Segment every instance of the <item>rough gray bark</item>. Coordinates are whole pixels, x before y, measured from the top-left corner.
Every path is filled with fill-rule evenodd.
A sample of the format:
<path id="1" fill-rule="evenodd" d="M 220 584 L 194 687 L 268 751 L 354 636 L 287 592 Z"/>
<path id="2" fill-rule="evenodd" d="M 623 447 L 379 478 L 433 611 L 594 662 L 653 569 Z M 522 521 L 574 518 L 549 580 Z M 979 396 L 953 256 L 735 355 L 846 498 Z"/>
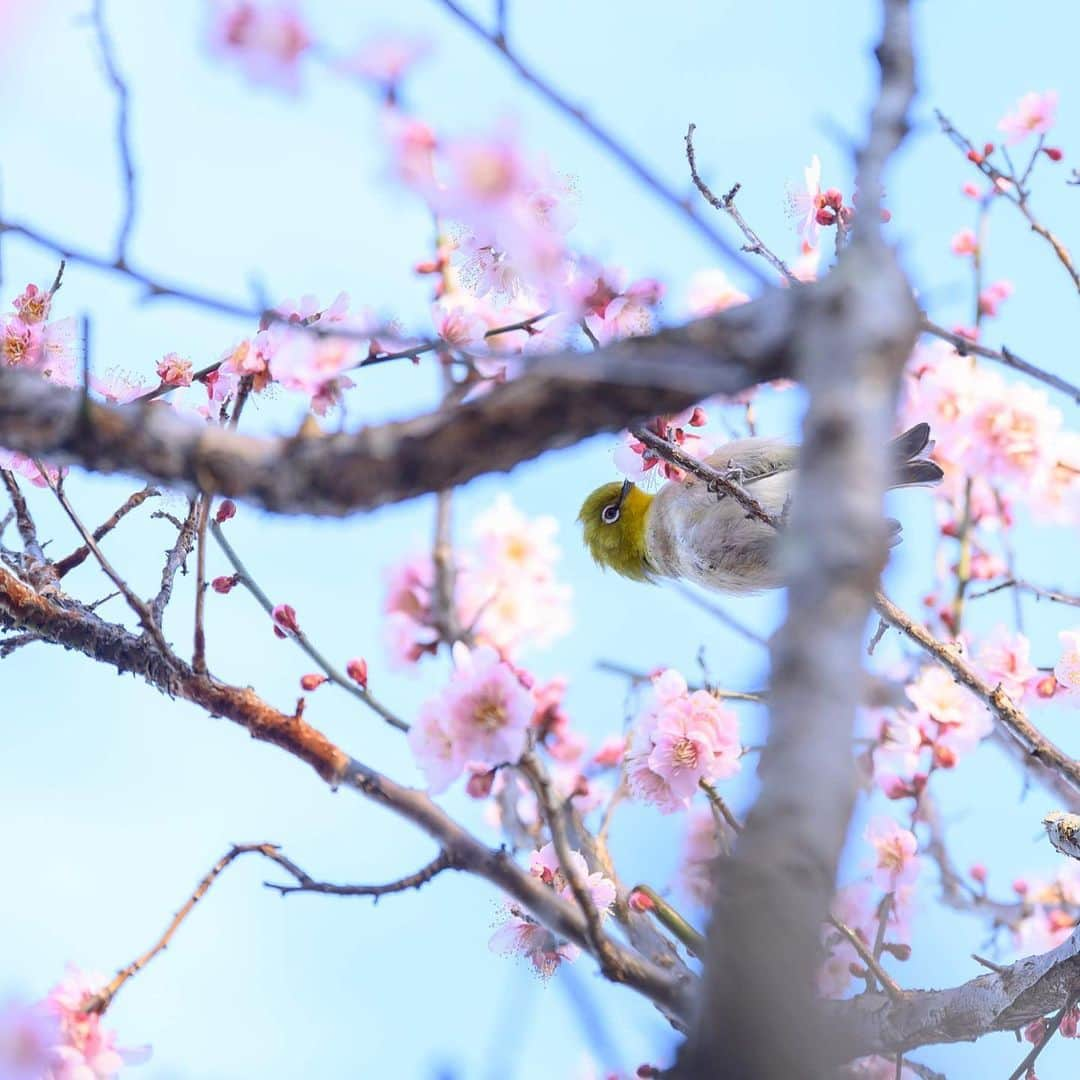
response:
<path id="1" fill-rule="evenodd" d="M 452 487 L 487 472 L 506 470 L 549 449 L 567 446 L 600 431 L 617 429 L 636 419 L 681 409 L 714 393 L 730 394 L 791 373 L 791 335 L 817 290 L 774 290 L 758 300 L 709 318 L 619 342 L 589 354 L 565 352 L 538 358 L 524 374 L 471 403 L 403 421 L 327 437 L 256 437 L 186 420 L 156 401 L 113 407 L 87 400 L 79 392 L 50 385 L 37 376 L 9 367 L 0 368 L 0 445 L 60 464 L 76 464 L 97 472 L 125 472 L 186 489 L 247 499 L 275 512 L 338 515 Z"/>
<path id="2" fill-rule="evenodd" d="M 900 373 L 919 332 L 919 313 L 905 277 L 883 239 L 876 219 L 883 165 L 906 131 L 906 112 L 915 88 L 907 2 L 887 0 L 883 39 L 877 53 L 881 67 L 881 89 L 859 164 L 860 210 L 855 237 L 822 287 L 827 301 L 799 327 L 796 340 L 797 376 L 810 392 L 802 455 L 786 544 L 790 584 L 788 617 L 773 641 L 769 741 L 760 761 L 761 794 L 748 818 L 733 858 L 724 865 L 709 935 L 704 992 L 697 1022 L 678 1060 L 677 1076 L 787 1079 L 826 1076 L 827 1048 L 821 1039 L 813 983 L 820 957 L 819 933 L 834 891 L 836 868 L 855 796 L 850 741 L 857 703 L 864 629 L 887 549 L 882 503 L 888 473 L 883 438 L 892 428 Z"/>

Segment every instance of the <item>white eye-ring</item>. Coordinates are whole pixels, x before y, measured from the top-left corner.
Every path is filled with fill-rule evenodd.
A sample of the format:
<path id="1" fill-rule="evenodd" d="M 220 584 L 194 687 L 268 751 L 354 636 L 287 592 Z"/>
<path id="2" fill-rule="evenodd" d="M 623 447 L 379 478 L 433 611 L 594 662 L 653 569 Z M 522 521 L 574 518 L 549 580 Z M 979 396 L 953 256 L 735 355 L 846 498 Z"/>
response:
<path id="1" fill-rule="evenodd" d="M 616 504 L 610 504 L 603 508 L 601 515 L 602 521 L 607 524 L 614 524 L 620 518 L 620 507 Z"/>

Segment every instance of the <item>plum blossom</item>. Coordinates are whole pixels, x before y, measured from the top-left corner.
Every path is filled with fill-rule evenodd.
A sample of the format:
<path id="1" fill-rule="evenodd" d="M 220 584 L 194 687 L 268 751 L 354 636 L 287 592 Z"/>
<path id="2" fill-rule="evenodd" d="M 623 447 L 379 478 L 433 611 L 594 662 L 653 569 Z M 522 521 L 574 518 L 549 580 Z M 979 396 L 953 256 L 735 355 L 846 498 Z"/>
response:
<path id="1" fill-rule="evenodd" d="M 921 669 L 916 680 L 906 687 L 905 693 L 917 710 L 915 719 L 929 742 L 948 751 L 951 765 L 972 751 L 984 737 L 992 732 L 992 723 L 988 711 L 972 693 L 959 685 L 945 669 L 937 665 L 927 665 Z"/>
<path id="2" fill-rule="evenodd" d="M 1024 694 L 1026 685 L 1039 674 L 1030 661 L 1030 641 L 1021 633 L 1012 634 L 1004 625 L 998 625 L 977 653 L 976 662 L 992 683 L 999 683 L 1008 697 L 1018 704 Z"/>
<path id="3" fill-rule="evenodd" d="M 711 809 L 702 806 L 691 809 L 688 815 L 678 876 L 679 888 L 700 908 L 711 908 L 715 891 L 715 883 L 713 877 L 713 862 L 722 852 L 716 819 Z"/>
<path id="4" fill-rule="evenodd" d="M 102 990 L 108 981 L 104 975 L 82 972 L 71 965 L 63 981 L 54 986 L 42 1003 L 42 1007 L 58 1022 L 60 1033 L 60 1041 L 50 1049 L 50 1067 L 43 1075 L 43 1080 L 112 1080 L 125 1065 L 136 1065 L 148 1059 L 149 1047 L 126 1049 L 116 1046 L 116 1032 L 102 1028 L 101 1015 L 84 1011 L 88 999 Z"/>
<path id="5" fill-rule="evenodd" d="M 6 1080 L 39 1080 L 48 1073 L 52 1058 L 51 1049 L 60 1043 L 61 1037 L 58 1018 L 40 1004 L 32 1005 L 11 1001 L 0 1007 L 0 1076 Z"/>
<path id="6" fill-rule="evenodd" d="M 526 748 L 528 732 L 534 709 L 534 699 L 511 667 L 491 647 L 481 646 L 471 651 L 459 641 L 453 648 L 454 669 L 449 683 L 442 693 L 422 706 L 419 719 L 410 730 L 408 738 L 414 757 L 434 792 L 445 790 L 461 772 L 467 762 L 492 767 L 517 760 Z"/>
<path id="7" fill-rule="evenodd" d="M 492 951 L 505 955 L 519 954 L 527 957 L 542 977 L 550 977 L 563 960 L 571 962 L 580 955 L 580 949 L 571 943 L 563 941 L 539 924 L 529 914 L 508 903 L 505 922 L 495 931 L 488 944 Z M 530 873 L 566 900 L 576 902 L 566 873 L 560 863 L 552 842 L 531 853 Z M 615 884 L 599 872 L 589 873 L 585 858 L 578 851 L 571 851 L 572 874 L 584 885 L 602 920 L 607 917 L 616 897 Z"/>
<path id="8" fill-rule="evenodd" d="M 1053 439 L 1062 424 L 1062 414 L 1050 404 L 1046 392 L 1018 382 L 1005 387 L 999 379 L 999 393 L 976 409 L 971 418 L 972 450 L 967 459 L 970 471 L 1024 483 L 1048 467 Z"/>
<path id="9" fill-rule="evenodd" d="M 1011 282 L 1003 279 L 992 283 L 982 290 L 979 295 L 979 309 L 981 313 L 989 317 L 996 317 L 1001 304 L 1012 295 L 1014 288 Z"/>
<path id="10" fill-rule="evenodd" d="M 750 297 L 735 286 L 721 269 L 712 268 L 699 271 L 690 278 L 687 294 L 687 307 L 690 314 L 695 317 L 702 317 L 716 313 L 749 301 Z"/>
<path id="11" fill-rule="evenodd" d="M 211 51 L 236 63 L 252 83 L 271 86 L 293 94 L 300 89 L 300 60 L 312 44 L 309 32 L 295 6 L 287 2 L 271 3 L 252 0 L 213 0 L 209 39 Z"/>
<path id="12" fill-rule="evenodd" d="M 432 305 L 432 317 L 436 334 L 449 345 L 461 348 L 483 344 L 489 325 L 478 308 L 478 302 L 468 294 L 453 293 L 441 298 Z"/>
<path id="13" fill-rule="evenodd" d="M 818 242 L 819 230 L 817 215 L 821 205 L 821 165 L 819 157 L 815 153 L 810 163 L 804 170 L 804 182 L 801 188 L 789 189 L 788 196 L 788 215 L 796 220 L 797 229 L 805 245 L 816 247 Z"/>
<path id="14" fill-rule="evenodd" d="M 700 782 L 728 778 L 740 770 L 740 748 L 737 716 L 706 690 L 689 691 L 683 675 L 671 668 L 653 677 L 653 687 L 649 702 L 637 719 L 625 759 L 628 787 L 635 798 L 655 805 L 665 814 L 688 808 Z"/>
<path id="15" fill-rule="evenodd" d="M 425 654 L 436 651 L 439 635 L 434 623 L 433 602 L 434 570 L 430 555 L 411 556 L 387 572 L 387 593 L 383 608 L 385 638 L 392 666 L 400 668 L 416 662 Z"/>
<path id="16" fill-rule="evenodd" d="M 1059 95 L 1056 91 L 1050 90 L 1042 93 L 1030 92 L 1022 96 L 1011 111 L 1005 114 L 998 124 L 998 129 L 1005 134 L 1005 143 L 1014 144 L 1022 141 L 1031 133 L 1046 134 L 1054 124 Z"/>
<path id="17" fill-rule="evenodd" d="M 977 238 L 973 230 L 968 227 L 957 232 L 952 238 L 950 245 L 953 254 L 960 256 L 970 256 L 976 254 L 979 246 Z"/>
<path id="18" fill-rule="evenodd" d="M 156 364 L 156 372 L 163 385 L 175 387 L 186 387 L 191 385 L 193 380 L 192 364 L 190 360 L 182 358 L 177 353 L 168 353 Z"/>
<path id="19" fill-rule="evenodd" d="M 431 43 L 423 38 L 392 33 L 386 33 L 366 41 L 351 54 L 336 63 L 339 70 L 388 89 L 395 87 L 409 69 L 431 52 Z"/>
<path id="20" fill-rule="evenodd" d="M 1075 701 L 1080 702 L 1080 628 L 1058 632 L 1058 637 L 1061 647 L 1061 653 L 1054 667 L 1054 677 L 1061 688 Z"/>
<path id="21" fill-rule="evenodd" d="M 310 396 L 315 402 L 326 401 L 328 392 L 346 371 L 356 366 L 362 358 L 357 342 L 340 337 L 316 336 L 298 331 L 286 334 L 273 351 L 269 363 L 269 370 L 274 380 L 285 388 Z"/>
<path id="22" fill-rule="evenodd" d="M 705 459 L 716 448 L 711 439 L 696 434 L 694 430 L 703 427 L 709 420 L 702 406 L 694 406 L 679 413 L 655 418 L 647 424 L 648 428 L 663 438 L 674 443 L 685 453 L 699 459 Z M 683 471 L 661 458 L 629 432 L 625 432 L 622 441 L 613 451 L 613 463 L 618 470 L 631 480 L 639 482 L 651 474 L 661 473 L 666 479 L 677 480 L 683 477 Z"/>
<path id="23" fill-rule="evenodd" d="M 876 862 L 873 873 L 873 883 L 886 892 L 896 892 L 899 886 L 912 884 L 918 876 L 919 865 L 916 836 L 909 830 L 903 828 L 891 818 L 882 816 L 872 820 L 864 833 L 865 837 L 874 846 Z"/>

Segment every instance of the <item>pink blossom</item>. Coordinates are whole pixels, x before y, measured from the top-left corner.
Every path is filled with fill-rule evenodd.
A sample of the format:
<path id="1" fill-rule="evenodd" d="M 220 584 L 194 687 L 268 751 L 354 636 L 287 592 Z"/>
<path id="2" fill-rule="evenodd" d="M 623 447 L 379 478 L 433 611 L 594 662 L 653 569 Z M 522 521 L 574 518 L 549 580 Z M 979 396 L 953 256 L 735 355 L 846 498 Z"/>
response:
<path id="1" fill-rule="evenodd" d="M 361 359 L 357 343 L 346 338 L 319 336 L 298 332 L 286 334 L 273 351 L 270 360 L 270 371 L 274 380 L 288 389 L 316 397 L 325 392 L 326 388 L 347 370 L 356 366 Z"/>
<path id="2" fill-rule="evenodd" d="M 156 372 L 163 385 L 177 387 L 186 387 L 191 385 L 193 376 L 191 360 L 181 358 L 177 353 L 168 353 L 156 364 Z"/>
<path id="3" fill-rule="evenodd" d="M 950 245 L 953 254 L 960 256 L 968 256 L 976 254 L 978 250 L 978 240 L 973 230 L 968 227 L 957 232 L 951 240 Z"/>
<path id="4" fill-rule="evenodd" d="M 692 808 L 688 816 L 678 876 L 679 887 L 698 907 L 711 908 L 715 893 L 714 862 L 722 850 L 715 817 L 711 809 L 703 807 Z"/>
<path id="5" fill-rule="evenodd" d="M 39 1080 L 47 1074 L 52 1060 L 51 1049 L 62 1041 L 58 1018 L 40 1004 L 31 1006 L 17 1002 L 10 1002 L 0 1007 L 0 1076 L 5 1080 Z"/>
<path id="6" fill-rule="evenodd" d="M 210 37 L 211 50 L 238 64 L 252 83 L 268 85 L 293 93 L 298 92 L 300 60 L 312 43 L 308 30 L 294 5 L 288 2 L 258 3 L 253 0 L 214 0 Z"/>
<path id="7" fill-rule="evenodd" d="M 972 471 L 1025 483 L 1048 468 L 1053 440 L 1062 422 L 1062 414 L 1050 404 L 1046 393 L 1022 383 L 1013 383 L 998 397 L 982 404 L 971 417 L 972 450 L 967 460 Z"/>
<path id="8" fill-rule="evenodd" d="M 448 730 L 447 711 L 442 702 L 436 699 L 426 702 L 421 708 L 407 735 L 408 743 L 417 764 L 423 772 L 431 794 L 438 794 L 446 790 L 461 774 L 466 763 L 460 742 L 453 739 Z"/>
<path id="9" fill-rule="evenodd" d="M 1054 667 L 1054 676 L 1060 686 L 1075 700 L 1080 700 L 1080 629 L 1072 629 L 1059 632 L 1058 637 L 1061 648 L 1061 653 Z"/>
<path id="10" fill-rule="evenodd" d="M 719 269 L 706 269 L 697 272 L 690 279 L 687 295 L 687 307 L 690 314 L 695 317 L 703 317 L 745 303 L 750 299 L 748 295 L 733 285 L 724 272 Z"/>
<path id="11" fill-rule="evenodd" d="M 550 977 L 563 961 L 574 961 L 580 954 L 580 949 L 571 943 L 562 941 L 538 923 L 527 913 L 508 903 L 505 923 L 496 930 L 489 942 L 491 950 L 504 955 L 518 954 L 528 957 L 541 977 Z M 585 858 L 578 851 L 570 851 L 571 870 L 584 886 L 602 919 L 607 917 L 616 896 L 615 884 L 599 872 L 589 873 Z M 559 861 L 553 844 L 549 843 L 531 854 L 530 873 L 569 902 L 576 902 L 567 877 Z"/>
<path id="12" fill-rule="evenodd" d="M 1009 145 L 1023 141 L 1031 133 L 1045 134 L 1053 126 L 1058 102 L 1058 92 L 1051 90 L 1042 93 L 1030 92 L 1022 96 L 1011 111 L 1005 114 L 998 124 L 998 129 L 1005 134 L 1005 140 Z"/>
<path id="13" fill-rule="evenodd" d="M 434 154 L 437 144 L 436 136 L 432 128 L 424 122 L 405 115 L 394 109 L 387 109 L 383 116 L 383 130 L 389 148 L 393 175 L 412 189 L 432 197 L 436 189 L 434 170 Z"/>
<path id="14" fill-rule="evenodd" d="M 421 38 L 396 34 L 384 34 L 365 42 L 349 56 L 339 61 L 337 65 L 340 70 L 384 87 L 392 87 L 400 81 L 408 69 L 427 56 L 431 50 L 430 42 Z"/>
<path id="15" fill-rule="evenodd" d="M 410 746 L 433 791 L 443 791 L 460 773 L 467 761 L 491 767 L 516 761 L 524 751 L 534 704 L 532 696 L 509 666 L 491 648 L 482 646 L 471 651 L 460 643 L 454 646 L 454 669 L 449 684 L 441 694 L 425 703 L 418 720 L 409 733 Z"/>
<path id="16" fill-rule="evenodd" d="M 878 737 L 878 743 L 873 749 L 872 755 L 875 781 L 889 794 L 885 783 L 898 776 L 908 781 L 919 771 L 924 743 L 924 734 L 916 715 L 897 710 L 894 714 L 881 722 Z"/>
<path id="17" fill-rule="evenodd" d="M 976 662 L 992 683 L 998 683 L 1011 700 L 1018 703 L 1024 694 L 1026 683 L 1037 675 L 1037 670 L 1030 662 L 1030 641 L 1021 633 L 1012 634 L 1004 625 L 998 625 L 977 654 Z"/>
<path id="18" fill-rule="evenodd" d="M 652 431 L 678 446 L 683 452 L 702 460 L 714 451 L 715 445 L 711 439 L 697 434 L 692 430 L 703 426 L 708 422 L 705 410 L 698 406 L 673 415 L 654 418 L 648 425 Z M 643 443 L 639 441 L 629 432 L 624 432 L 622 441 L 613 452 L 613 463 L 618 470 L 631 480 L 639 482 L 655 469 L 667 479 L 677 480 L 682 478 L 683 471 L 664 461 Z"/>
<path id="19" fill-rule="evenodd" d="M 43 488 L 47 486 L 45 476 L 55 484 L 59 478 L 67 473 L 66 468 L 61 469 L 45 464 L 45 475 L 41 473 L 33 460 L 24 454 L 0 448 L 0 467 L 17 473 L 23 476 L 36 487 Z"/>
<path id="20" fill-rule="evenodd" d="M 1074 525 L 1080 522 L 1080 432 L 1059 431 L 1048 447 L 1044 470 L 1034 478 L 1034 482 L 1027 490 L 1031 507 L 1034 514 L 1042 519 L 1062 524 Z"/>
<path id="21" fill-rule="evenodd" d="M 116 1033 L 102 1028 L 101 1015 L 83 1011 L 88 999 L 103 989 L 108 980 L 103 975 L 84 973 L 71 966 L 63 980 L 51 990 L 41 1005 L 59 1022 L 61 1040 L 50 1051 L 51 1064 L 44 1080 L 112 1080 L 124 1065 L 138 1064 L 149 1058 L 149 1048 L 123 1049 L 116 1046 Z"/>
<path id="22" fill-rule="evenodd" d="M 687 808 L 700 782 L 730 777 L 740 769 L 737 717 L 715 697 L 705 690 L 690 692 L 680 674 L 670 670 L 654 678 L 654 690 L 650 701 L 637 721 L 626 757 L 627 781 L 633 797 L 657 805 L 664 814 Z"/>
<path id="23" fill-rule="evenodd" d="M 435 650 L 439 635 L 433 624 L 432 595 L 434 584 L 434 569 L 429 554 L 410 557 L 387 572 L 387 593 L 383 608 L 385 614 L 384 627 L 392 665 L 398 667 L 414 663 L 423 655 Z"/>
<path id="24" fill-rule="evenodd" d="M 991 317 L 997 316 L 1000 305 L 1011 296 L 1014 290 L 1013 284 L 1005 279 L 991 284 L 981 291 L 979 295 L 979 310 L 985 315 Z"/>
<path id="25" fill-rule="evenodd" d="M 130 403 L 149 391 L 151 387 L 141 381 L 139 377 L 117 368 L 110 368 L 101 376 L 90 373 L 89 382 L 90 388 L 100 395 L 108 402 L 114 404 L 125 404 Z"/>
<path id="26" fill-rule="evenodd" d="M 52 293 L 41 289 L 31 282 L 13 302 L 14 310 L 23 323 L 30 324 L 43 323 L 48 317 L 52 300 Z"/>
<path id="27" fill-rule="evenodd" d="M 917 840 L 912 832 L 899 826 L 892 818 L 878 817 L 871 821 L 864 834 L 875 849 L 876 863 L 873 876 L 874 883 L 880 888 L 888 892 L 895 892 L 899 886 L 913 883 L 918 875 L 919 863 L 917 855 Z"/>
<path id="28" fill-rule="evenodd" d="M 788 199 L 788 214 L 796 220 L 797 228 L 804 244 L 811 247 L 817 246 L 819 233 L 818 212 L 823 206 L 820 182 L 821 172 L 820 158 L 815 154 L 812 158 L 810 164 L 804 171 L 804 182 L 801 187 L 793 189 L 789 188 Z"/>
<path id="29" fill-rule="evenodd" d="M 611 768 L 621 763 L 626 749 L 626 740 L 624 735 L 612 735 L 605 738 L 592 756 L 592 763 L 601 768 Z"/>
<path id="30" fill-rule="evenodd" d="M 614 883 L 599 872 L 589 873 L 585 858 L 578 851 L 570 851 L 571 871 L 584 886 L 594 904 L 602 916 L 607 914 L 616 897 L 616 889 Z M 553 844 L 549 842 L 531 854 L 530 872 L 559 893 L 564 899 L 573 901 L 574 897 L 569 878 L 562 868 Z"/>
<path id="31" fill-rule="evenodd" d="M 437 335 L 448 344 L 460 348 L 483 344 L 488 325 L 482 314 L 478 311 L 475 299 L 470 296 L 460 296 L 454 294 L 443 297 L 432 305 L 433 322 Z"/>
<path id="32" fill-rule="evenodd" d="M 915 719 L 930 742 L 947 747 L 956 758 L 970 753 L 992 729 L 992 722 L 985 707 L 971 692 L 960 686 L 945 669 L 937 665 L 929 665 L 922 668 L 916 680 L 905 688 L 905 693 L 918 711 Z"/>

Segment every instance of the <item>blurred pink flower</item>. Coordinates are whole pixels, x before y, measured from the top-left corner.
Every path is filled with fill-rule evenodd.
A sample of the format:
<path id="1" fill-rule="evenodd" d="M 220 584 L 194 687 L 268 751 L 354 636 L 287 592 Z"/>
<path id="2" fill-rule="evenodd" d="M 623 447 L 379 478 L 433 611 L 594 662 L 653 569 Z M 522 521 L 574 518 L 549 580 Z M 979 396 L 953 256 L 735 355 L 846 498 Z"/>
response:
<path id="1" fill-rule="evenodd" d="M 295 6 L 286 2 L 272 3 L 249 0 L 212 0 L 212 17 L 209 35 L 210 50 L 235 62 L 250 81 L 294 93 L 298 91 L 300 60 L 312 43 L 308 30 Z"/>
<path id="2" fill-rule="evenodd" d="M 1037 675 L 1037 670 L 1030 662 L 1030 641 L 1021 633 L 1012 634 L 1004 625 L 998 625 L 979 651 L 976 658 L 977 663 L 992 683 L 999 683 L 1009 698 L 1018 704 L 1024 695 L 1026 684 Z"/>
<path id="3" fill-rule="evenodd" d="M 1080 702 L 1080 629 L 1072 629 L 1059 632 L 1058 637 L 1061 648 L 1061 653 L 1054 667 L 1054 675 L 1059 685 L 1075 700 Z"/>
<path id="4" fill-rule="evenodd" d="M 383 86 L 392 86 L 398 83 L 407 71 L 431 52 L 431 43 L 423 38 L 393 33 L 386 33 L 364 42 L 350 55 L 338 61 L 336 66 L 346 73 Z"/>
<path id="5" fill-rule="evenodd" d="M 789 187 L 788 198 L 788 213 L 796 222 L 796 226 L 804 244 L 814 248 L 818 244 L 819 228 L 817 217 L 818 211 L 822 208 L 821 175 L 821 165 L 819 157 L 815 154 L 804 171 L 804 181 L 801 187 L 793 188 Z"/>
<path id="6" fill-rule="evenodd" d="M 903 828 L 891 818 L 882 816 L 872 820 L 863 835 L 874 846 L 876 862 L 873 875 L 874 883 L 884 891 L 895 892 L 899 886 L 913 883 L 917 877 L 919 868 L 916 836 L 909 830 Z"/>
<path id="7" fill-rule="evenodd" d="M 998 129 L 1005 133 L 1005 142 L 1012 144 L 1022 141 L 1031 133 L 1045 134 L 1054 124 L 1059 95 L 1057 91 L 1051 90 L 1042 93 L 1030 92 L 1022 96 L 1011 111 L 1005 114 L 998 124 Z"/>
<path id="8" fill-rule="evenodd" d="M 695 317 L 707 316 L 747 302 L 751 298 L 733 284 L 722 270 L 711 268 L 699 271 L 690 278 L 687 294 L 687 307 L 690 314 Z"/>
<path id="9" fill-rule="evenodd" d="M 5 1080 L 39 1080 L 48 1074 L 52 1058 L 51 1049 L 60 1043 L 61 1036 L 58 1018 L 40 1003 L 32 1005 L 16 1002 L 9 1002 L 0 1007 L 0 1079 Z"/>

